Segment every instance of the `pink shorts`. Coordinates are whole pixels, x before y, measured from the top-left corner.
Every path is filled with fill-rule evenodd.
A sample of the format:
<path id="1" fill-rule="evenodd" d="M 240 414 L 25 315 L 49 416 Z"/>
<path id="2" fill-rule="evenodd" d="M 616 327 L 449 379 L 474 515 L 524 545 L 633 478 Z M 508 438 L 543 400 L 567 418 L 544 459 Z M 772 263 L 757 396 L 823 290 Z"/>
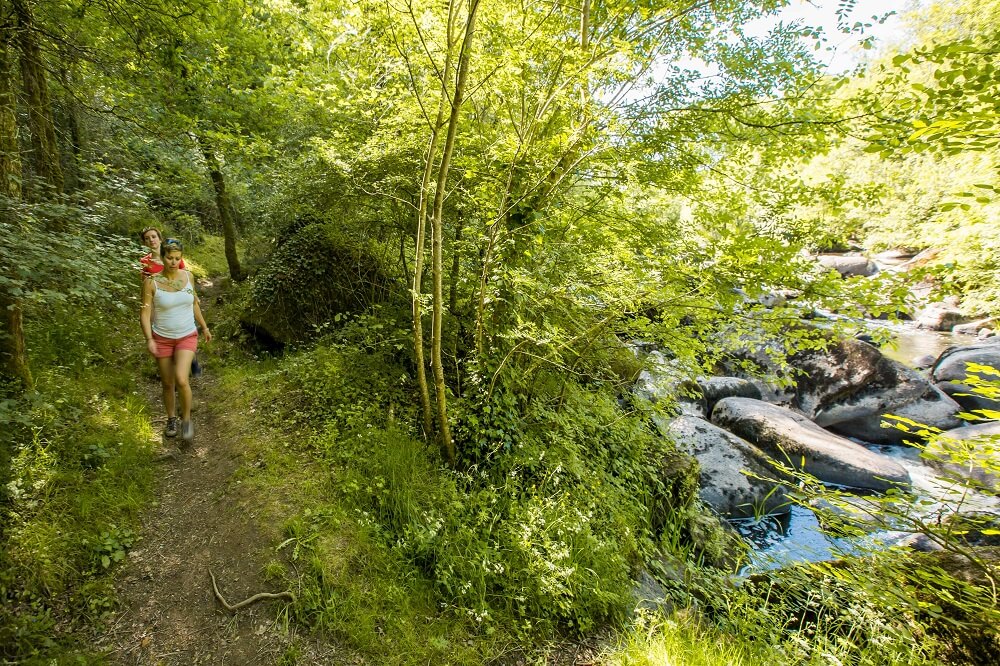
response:
<path id="1" fill-rule="evenodd" d="M 168 338 L 159 335 L 154 332 L 152 335 L 157 347 L 156 358 L 163 358 L 172 357 L 177 350 L 197 351 L 198 333 L 196 332 L 184 337 L 176 339 Z"/>

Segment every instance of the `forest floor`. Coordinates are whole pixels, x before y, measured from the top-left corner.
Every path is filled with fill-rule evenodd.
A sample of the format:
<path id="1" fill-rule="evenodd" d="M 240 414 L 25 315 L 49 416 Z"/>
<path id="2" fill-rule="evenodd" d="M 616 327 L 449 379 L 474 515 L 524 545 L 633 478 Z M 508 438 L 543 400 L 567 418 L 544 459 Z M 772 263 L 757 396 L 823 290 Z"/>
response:
<path id="1" fill-rule="evenodd" d="M 280 535 L 262 520 L 261 500 L 241 483 L 241 470 L 253 463 L 245 458 L 241 441 L 240 415 L 226 412 L 228 402 L 218 379 L 208 369 L 201 378 L 193 379 L 195 439 L 186 448 L 180 440 L 162 437 L 166 419 L 162 412 L 159 381 L 151 375 L 143 378 L 154 429 L 163 440 L 155 457 L 160 468 L 156 498 L 144 517 L 140 540 L 130 552 L 116 585 L 119 608 L 95 646 L 110 654 L 112 663 L 133 665 L 162 664 L 223 664 L 246 665 L 279 663 L 284 655 L 293 655 L 307 664 L 343 663 L 327 647 L 294 632 L 291 623 L 284 622 L 284 600 L 265 600 L 229 613 L 214 596 L 209 570 L 213 571 L 222 594 L 231 606 L 260 592 L 282 592 L 264 579 L 264 568 L 275 556 L 274 546 Z"/>

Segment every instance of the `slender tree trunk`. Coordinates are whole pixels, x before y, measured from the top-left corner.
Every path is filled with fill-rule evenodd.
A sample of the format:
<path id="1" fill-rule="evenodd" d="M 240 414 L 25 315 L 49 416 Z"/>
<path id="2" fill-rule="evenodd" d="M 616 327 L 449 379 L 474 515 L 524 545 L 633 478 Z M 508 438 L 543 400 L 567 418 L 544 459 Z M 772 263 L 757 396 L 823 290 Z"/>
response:
<path id="1" fill-rule="evenodd" d="M 438 142 L 440 119 L 443 118 L 444 94 L 442 100 L 438 124 L 433 128 L 425 159 L 425 167 L 420 192 L 420 200 L 418 204 L 414 270 L 411 294 L 411 304 L 413 324 L 414 359 L 416 367 L 417 380 L 422 402 L 425 437 L 431 437 L 433 433 L 433 413 L 425 364 L 423 325 L 422 319 L 423 309 L 421 301 L 426 233 L 426 215 L 428 190 Z"/>
<path id="2" fill-rule="evenodd" d="M 227 189 L 219 161 L 209 143 L 199 137 L 198 142 L 205 160 L 214 189 L 216 204 L 223 230 L 225 255 L 232 281 L 238 281 L 242 279 L 242 274 L 236 247 L 236 226 L 234 210 Z"/>
<path id="3" fill-rule="evenodd" d="M 455 10 L 455 2 L 449 2 L 447 32 L 448 46 L 446 50 L 444 66 L 442 72 L 440 98 L 436 117 L 431 128 L 431 134 L 426 154 L 417 209 L 417 225 L 415 241 L 415 258 L 411 298 L 414 341 L 414 357 L 417 375 L 417 380 L 422 402 L 425 436 L 429 437 L 433 436 L 433 408 L 427 379 L 422 316 L 424 307 L 421 302 L 426 236 L 426 228 L 428 200 L 440 136 L 440 130 L 444 123 L 448 97 L 447 83 L 452 61 L 451 37 Z"/>
<path id="4" fill-rule="evenodd" d="M 62 63 L 59 72 L 60 83 L 65 91 L 64 100 L 65 123 L 69 134 L 69 140 L 72 159 L 70 165 L 69 173 L 65 174 L 65 188 L 68 193 L 79 189 L 84 185 L 81 167 L 83 163 L 83 132 L 81 127 L 79 106 L 76 100 L 70 92 L 74 85 L 76 64 L 75 56 L 70 54 L 68 50 L 61 55 Z"/>
<path id="5" fill-rule="evenodd" d="M 46 186 L 57 193 L 63 192 L 64 182 L 44 67 L 36 36 L 36 30 L 29 0 L 10 0 L 17 20 L 16 43 L 19 53 L 21 75 L 31 133 L 32 159 L 36 174 Z"/>
<path id="6" fill-rule="evenodd" d="M 436 393 L 438 422 L 441 445 L 447 459 L 454 465 L 457 459 L 454 441 L 451 437 L 447 414 L 447 398 L 442 356 L 443 304 L 443 208 L 450 161 L 454 148 L 467 77 L 479 0 L 471 0 L 466 21 L 464 38 L 459 56 L 457 76 L 442 156 L 437 175 L 432 222 L 433 227 L 432 244 L 433 303 L 432 320 L 432 355 L 431 362 Z"/>
<path id="7" fill-rule="evenodd" d="M 464 327 L 462 319 L 458 315 L 458 287 L 461 264 L 461 253 L 459 247 L 463 238 L 464 222 L 464 217 L 460 212 L 457 219 L 452 256 L 451 276 L 449 282 L 449 313 L 457 324 L 455 334 L 452 340 L 452 355 L 455 365 L 455 371 L 456 391 L 461 395 L 461 368 L 459 364 L 459 346 L 464 335 Z"/>
<path id="8" fill-rule="evenodd" d="M 14 222 L 12 206 L 21 198 L 21 167 L 17 137 L 15 92 L 10 60 L 12 31 L 8 25 L 0 25 L 0 127 L 0 219 L 6 222 Z M 22 306 L 20 300 L 4 289 L 0 288 L 0 375 L 19 384 L 22 390 L 30 389 L 33 384 L 25 343 Z M 0 270 L 4 272 L 13 267 L 4 266 Z"/>
<path id="9" fill-rule="evenodd" d="M 464 221 L 464 217 L 459 213 L 456 225 L 454 241 L 455 247 L 452 258 L 452 263 L 449 290 L 449 313 L 453 316 L 457 315 L 458 288 L 460 265 L 461 267 L 461 257 L 457 247 L 461 242 L 463 237 Z"/>

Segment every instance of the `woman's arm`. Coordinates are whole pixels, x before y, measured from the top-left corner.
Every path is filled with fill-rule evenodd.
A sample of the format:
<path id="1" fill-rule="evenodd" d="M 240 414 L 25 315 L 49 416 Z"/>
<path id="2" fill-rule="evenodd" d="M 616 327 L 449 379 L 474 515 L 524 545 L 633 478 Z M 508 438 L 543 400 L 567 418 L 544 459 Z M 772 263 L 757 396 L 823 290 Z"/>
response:
<path id="1" fill-rule="evenodd" d="M 195 282 L 192 274 L 188 271 L 189 280 L 194 296 L 193 311 L 197 326 L 199 327 L 204 334 L 206 343 L 212 341 L 212 334 L 202 314 L 200 307 L 200 300 L 195 289 Z"/>
<path id="2" fill-rule="evenodd" d="M 151 355 L 155 355 L 157 347 L 153 337 L 151 328 L 154 288 L 152 278 L 148 278 L 143 282 L 142 304 L 140 314 L 140 322 L 143 333 L 146 340 L 147 348 Z"/>

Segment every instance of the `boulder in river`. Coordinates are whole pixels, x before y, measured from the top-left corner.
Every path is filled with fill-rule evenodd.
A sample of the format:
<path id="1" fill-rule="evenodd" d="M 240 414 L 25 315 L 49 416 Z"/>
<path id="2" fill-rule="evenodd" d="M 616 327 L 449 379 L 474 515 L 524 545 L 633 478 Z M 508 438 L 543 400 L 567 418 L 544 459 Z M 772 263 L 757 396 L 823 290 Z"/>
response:
<path id="1" fill-rule="evenodd" d="M 903 415 L 943 430 L 957 427 L 961 423 L 955 416 L 960 410 L 959 406 L 916 371 L 883 355 L 877 348 L 855 339 L 843 339 L 832 342 L 826 350 L 812 350 L 794 355 L 789 362 L 800 372 L 792 405 L 823 427 L 836 427 L 850 436 L 879 443 L 902 442 L 904 433 L 898 430 L 880 428 L 883 414 Z"/>
<path id="2" fill-rule="evenodd" d="M 921 443 L 922 438 L 911 431 L 918 430 L 911 426 L 906 430 L 891 426 L 897 422 L 890 417 L 895 416 L 924 425 L 929 425 L 941 429 L 959 428 L 963 422 L 955 416 L 961 411 L 961 407 L 938 387 L 929 386 L 928 391 L 917 399 L 886 411 L 850 420 L 837 422 L 830 427 L 842 435 L 877 444 L 899 444 L 907 442 Z"/>
<path id="3" fill-rule="evenodd" d="M 867 277 L 875 275 L 878 271 L 878 267 L 873 261 L 862 255 L 828 254 L 822 254 L 817 256 L 817 261 L 823 266 L 837 271 L 843 278 L 857 276 Z"/>
<path id="4" fill-rule="evenodd" d="M 984 410 L 1000 410 L 1000 402 L 974 393 L 967 380 L 971 376 L 986 380 L 996 380 L 997 376 L 978 371 L 970 371 L 970 364 L 985 366 L 1000 370 L 1000 338 L 993 337 L 973 344 L 948 348 L 941 354 L 932 368 L 931 375 L 943 391 L 954 399 L 967 411 Z"/>
<path id="5" fill-rule="evenodd" d="M 806 472 L 827 483 L 882 491 L 899 485 L 910 485 L 909 474 L 900 464 L 888 457 L 871 451 L 861 445 L 829 432 L 818 426 L 802 415 L 787 409 L 749 398 L 725 398 L 717 403 L 712 413 L 712 422 L 755 445 L 769 455 Z"/>
<path id="6" fill-rule="evenodd" d="M 963 382 L 969 374 L 966 364 L 971 363 L 1000 369 L 1000 338 L 989 338 L 985 340 L 968 345 L 950 347 L 941 353 L 932 369 L 932 378 L 937 382 Z M 987 375 L 978 372 L 973 374 L 988 379 Z"/>
<path id="7" fill-rule="evenodd" d="M 762 399 L 762 393 L 760 388 L 750 380 L 741 378 L 719 376 L 698 378 L 697 382 L 706 402 L 707 413 L 710 413 L 716 402 L 721 399 L 728 397 L 747 397 L 757 399 Z"/>
<path id="8" fill-rule="evenodd" d="M 898 266 L 915 257 L 915 251 L 905 248 L 893 248 L 879 253 L 874 256 L 874 259 L 877 264 L 887 266 Z"/>
<path id="9" fill-rule="evenodd" d="M 928 443 L 923 456 L 931 466 L 960 478 L 970 479 L 994 490 L 1000 483 L 1000 476 L 997 472 L 1000 465 L 1000 421 L 992 421 L 949 430 L 934 438 Z"/>
<path id="10" fill-rule="evenodd" d="M 983 330 L 990 331 L 992 326 L 997 322 L 995 318 L 990 317 L 962 324 L 955 325 L 952 329 L 952 333 L 975 336 L 979 336 Z M 987 334 L 980 337 L 989 337 Z"/>
<path id="11" fill-rule="evenodd" d="M 790 509 L 783 487 L 764 480 L 775 476 L 775 471 L 767 465 L 767 456 L 747 441 L 702 419 L 689 416 L 679 416 L 663 426 L 663 433 L 696 458 L 699 464 L 700 499 L 722 516 L 730 518 L 756 517 L 761 515 L 789 513 Z"/>
<path id="12" fill-rule="evenodd" d="M 935 302 L 928 305 L 915 316 L 917 328 L 935 331 L 951 331 L 954 326 L 966 323 L 968 319 L 957 306 L 943 302 Z"/>

